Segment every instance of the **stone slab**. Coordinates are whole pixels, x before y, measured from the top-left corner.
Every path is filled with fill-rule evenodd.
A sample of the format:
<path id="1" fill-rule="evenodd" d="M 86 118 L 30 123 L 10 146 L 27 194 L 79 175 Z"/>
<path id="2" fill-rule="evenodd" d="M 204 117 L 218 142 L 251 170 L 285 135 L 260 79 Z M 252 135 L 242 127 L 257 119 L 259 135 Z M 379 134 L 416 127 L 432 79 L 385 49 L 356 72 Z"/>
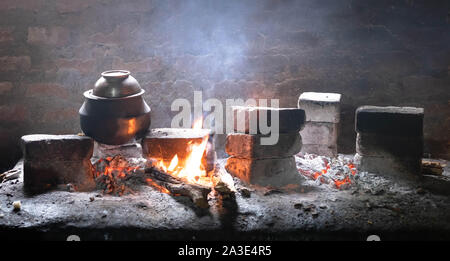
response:
<path id="1" fill-rule="evenodd" d="M 335 93 L 306 92 L 305 92 L 300 95 L 298 102 L 298 108 L 305 110 L 306 116 L 306 121 L 321 122 L 329 122 L 336 123 L 340 122 L 340 106 L 341 94 Z"/>
<path id="2" fill-rule="evenodd" d="M 356 151 L 359 155 L 380 157 L 421 158 L 423 155 L 423 137 L 421 136 L 405 137 L 388 135 L 384 135 L 365 133 L 358 133 L 356 141 Z"/>
<path id="3" fill-rule="evenodd" d="M 280 108 L 260 107 L 232 106 L 234 121 L 234 131 L 240 133 L 260 134 L 264 133 L 260 127 L 260 122 L 264 123 L 265 126 L 271 126 L 272 122 L 272 111 L 277 112 L 279 121 L 279 133 L 287 133 L 298 132 L 303 128 L 305 121 L 305 114 L 304 110 L 296 108 Z M 267 117 L 266 123 L 262 122 L 263 117 Z M 252 129 L 254 132 L 250 133 Z"/>
<path id="4" fill-rule="evenodd" d="M 261 138 L 267 135 L 255 134 L 239 134 L 229 134 L 227 137 L 225 148 L 226 153 L 232 156 L 249 159 L 281 158 L 283 158 L 295 155 L 300 151 L 302 144 L 302 139 L 299 133 L 286 133 L 288 134 L 280 133 L 278 141 L 275 145 L 261 145 Z"/>
<path id="5" fill-rule="evenodd" d="M 332 146 L 319 144 L 303 144 L 302 148 L 300 153 L 306 153 L 313 154 L 330 157 L 335 157 L 337 154 L 337 148 L 336 146 Z"/>
<path id="6" fill-rule="evenodd" d="M 338 130 L 338 124 L 334 123 L 324 122 L 306 122 L 304 128 L 300 131 L 301 137 L 302 135 L 303 144 L 309 144 L 324 145 L 336 147 L 337 146 Z"/>
<path id="7" fill-rule="evenodd" d="M 238 178 L 248 184 L 258 185 L 262 186 L 281 187 L 292 184 L 300 185 L 302 178 L 297 169 L 294 157 L 271 159 L 246 159 L 233 157 L 227 158 L 225 168 L 230 174 Z"/>
<path id="8" fill-rule="evenodd" d="M 370 106 L 361 106 L 356 111 L 355 131 L 359 133 L 374 133 L 386 135 L 407 136 L 423 136 L 423 124 L 424 112 L 423 108 L 407 107 L 396 107 L 390 106 L 386 107 Z"/>
<path id="9" fill-rule="evenodd" d="M 431 193 L 418 194 L 416 184 L 382 194 L 365 193 L 361 190 L 339 190 L 317 185 L 308 189 L 304 183 L 299 189 L 274 193 L 268 193 L 264 190 L 247 189 L 248 194 L 236 193 L 235 197 L 216 202 L 211 200 L 209 209 L 203 212 L 197 210 L 192 202 L 187 198 L 162 193 L 152 187 L 144 186 L 136 193 L 120 197 L 108 195 L 102 195 L 100 191 L 86 192 L 52 191 L 30 197 L 23 193 L 23 182 L 19 179 L 0 183 L 0 233 L 3 238 L 23 240 L 48 240 L 65 241 L 69 235 L 79 235 L 82 241 L 97 240 L 102 241 L 131 240 L 177 240 L 181 241 L 204 240 L 286 240 L 291 241 L 308 240 L 340 240 L 365 241 L 375 230 L 382 240 L 450 240 L 450 197 Z M 22 208 L 19 212 L 13 211 L 12 201 L 21 201 Z M 245 189 L 234 178 L 238 191 Z M 386 188 L 396 185 L 391 181 L 387 180 Z M 361 181 L 357 179 L 355 186 Z M 394 210 L 386 209 L 391 206 Z M 310 211 L 312 207 L 316 212 Z"/>
<path id="10" fill-rule="evenodd" d="M 37 134 L 27 135 L 21 137 L 21 145 L 24 157 L 27 161 L 38 160 L 69 160 L 90 159 L 93 153 L 94 143 L 92 139 L 86 136 L 72 135 L 59 135 Z"/>

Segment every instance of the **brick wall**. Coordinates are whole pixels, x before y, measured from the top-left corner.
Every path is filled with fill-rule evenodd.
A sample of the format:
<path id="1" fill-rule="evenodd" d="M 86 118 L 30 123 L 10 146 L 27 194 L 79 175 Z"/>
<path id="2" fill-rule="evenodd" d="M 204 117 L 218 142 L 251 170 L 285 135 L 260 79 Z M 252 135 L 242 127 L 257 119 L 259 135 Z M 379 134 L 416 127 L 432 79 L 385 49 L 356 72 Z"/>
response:
<path id="1" fill-rule="evenodd" d="M 339 151 L 354 153 L 355 135 L 353 124 L 355 107 L 366 104 L 381 105 L 421 106 L 425 108 L 425 149 L 435 157 L 450 158 L 450 5 L 448 1 L 386 1 L 316 0 L 280 1 L 162 1 L 138 0 L 132 1 L 110 0 L 1 0 L 0 8 L 0 169 L 6 168 L 21 156 L 17 141 L 21 135 L 33 133 L 79 133 L 78 109 L 83 101 L 81 92 L 91 88 L 101 72 L 110 69 L 129 69 L 147 92 L 145 97 L 153 110 L 152 127 L 169 126 L 171 117 L 170 105 L 174 98 L 192 98 L 192 90 L 203 90 L 205 98 L 279 98 L 282 106 L 295 107 L 300 93 L 307 91 L 339 92 L 343 94 L 342 121 Z"/>

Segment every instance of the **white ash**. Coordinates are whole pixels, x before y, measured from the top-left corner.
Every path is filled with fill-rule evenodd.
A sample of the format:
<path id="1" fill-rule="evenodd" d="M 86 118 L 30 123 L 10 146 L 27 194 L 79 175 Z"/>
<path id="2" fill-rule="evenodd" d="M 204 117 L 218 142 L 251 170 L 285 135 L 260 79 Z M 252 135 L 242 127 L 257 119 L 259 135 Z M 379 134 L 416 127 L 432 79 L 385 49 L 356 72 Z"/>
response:
<path id="1" fill-rule="evenodd" d="M 305 185 L 326 186 L 333 189 L 339 189 L 343 190 L 350 189 L 376 195 L 383 194 L 386 192 L 404 194 L 411 193 L 411 184 L 398 182 L 394 182 L 388 178 L 372 173 L 358 171 L 354 159 L 354 155 L 348 155 L 340 154 L 336 157 L 319 156 L 314 154 L 303 153 L 296 156 L 295 157 L 298 170 L 300 174 L 306 177 Z M 335 181 L 344 180 L 348 181 L 338 187 Z M 316 179 L 314 175 L 316 173 L 321 173 Z M 326 173 L 321 172 L 326 169 Z"/>
<path id="2" fill-rule="evenodd" d="M 329 157 L 316 155 L 314 154 L 303 153 L 295 156 L 298 172 L 307 178 L 306 184 L 313 184 L 318 186 L 325 184 L 332 188 L 347 189 L 351 188 L 354 184 L 357 176 L 357 171 L 353 166 L 353 156 L 340 154 L 336 157 Z"/>

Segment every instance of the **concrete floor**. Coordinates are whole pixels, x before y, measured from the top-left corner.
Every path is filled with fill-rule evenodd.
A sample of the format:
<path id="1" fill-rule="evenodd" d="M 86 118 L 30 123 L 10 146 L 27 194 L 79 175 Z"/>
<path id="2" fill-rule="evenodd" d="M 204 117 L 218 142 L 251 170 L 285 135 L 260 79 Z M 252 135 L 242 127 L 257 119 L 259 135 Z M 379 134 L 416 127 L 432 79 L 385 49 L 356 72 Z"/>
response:
<path id="1" fill-rule="evenodd" d="M 60 191 L 54 191 L 30 197 L 23 194 L 21 178 L 0 183 L 0 239 L 30 239 L 65 240 L 69 235 L 76 234 L 83 240 L 337 240 L 366 240 L 368 235 L 377 234 L 384 240 L 432 240 L 450 239 L 450 196 L 435 195 L 425 190 L 419 189 L 420 184 L 410 184 L 398 185 L 366 173 L 361 175 L 356 183 L 349 190 L 339 190 L 305 181 L 301 187 L 284 191 L 271 191 L 266 189 L 248 188 L 251 192 L 250 197 L 245 197 L 239 192 L 234 199 L 224 199 L 214 198 L 210 200 L 210 208 L 206 210 L 199 210 L 186 198 L 161 193 L 148 186 L 142 186 L 135 194 L 121 197 L 102 195 L 101 191 L 87 193 Z M 13 211 L 12 202 L 21 200 L 21 211 Z M 238 192 L 244 187 L 236 180 Z M 20 162 L 15 168 L 21 168 Z"/>

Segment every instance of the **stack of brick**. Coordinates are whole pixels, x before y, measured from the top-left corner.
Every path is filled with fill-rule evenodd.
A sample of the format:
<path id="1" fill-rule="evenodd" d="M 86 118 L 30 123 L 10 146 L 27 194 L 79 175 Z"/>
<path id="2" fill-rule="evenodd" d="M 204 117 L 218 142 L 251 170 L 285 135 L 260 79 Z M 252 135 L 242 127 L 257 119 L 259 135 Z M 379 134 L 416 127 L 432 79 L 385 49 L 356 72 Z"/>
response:
<path id="1" fill-rule="evenodd" d="M 227 160 L 225 167 L 228 172 L 248 184 L 254 184 L 264 186 L 281 187 L 290 184 L 297 184 L 301 182 L 296 165 L 294 157 L 300 150 L 302 145 L 302 139 L 299 132 L 304 125 L 305 117 L 305 111 L 295 108 L 275 108 L 253 107 L 238 107 L 233 107 L 234 120 L 234 129 L 237 133 L 228 134 L 226 142 L 225 149 L 230 156 Z M 262 139 L 269 137 L 273 133 L 269 134 L 262 134 L 260 126 L 261 119 L 267 116 L 267 127 L 276 122 L 271 117 L 271 110 L 277 110 L 279 119 L 279 134 L 278 139 L 273 145 L 264 145 Z M 257 126 L 255 132 L 250 132 L 250 126 Z"/>
<path id="2" fill-rule="evenodd" d="M 95 184 L 92 169 L 92 165 L 90 159 L 93 153 L 94 144 L 92 139 L 88 137 L 75 135 L 37 135 L 26 135 L 21 138 L 21 142 L 24 158 L 24 187 L 26 191 L 33 193 L 43 192 L 56 187 L 59 185 L 72 184 L 77 191 L 89 191 L 95 189 Z"/>
<path id="3" fill-rule="evenodd" d="M 391 107 L 361 106 L 356 111 L 356 121 L 355 128 L 357 133 L 356 148 L 357 155 L 356 156 L 360 171 L 366 171 L 390 176 L 401 177 L 413 177 L 419 175 L 421 171 L 421 160 L 423 153 L 423 122 L 424 112 L 422 108 L 404 107 Z"/>
<path id="4" fill-rule="evenodd" d="M 301 134 L 303 141 L 302 153 L 310 153 L 319 155 L 332 157 L 337 155 L 337 146 L 338 128 L 340 120 L 340 104 L 341 94 L 331 93 L 305 92 L 300 95 L 298 103 L 298 108 L 303 109 L 306 114 L 306 123 L 304 128 L 301 132 Z"/>

